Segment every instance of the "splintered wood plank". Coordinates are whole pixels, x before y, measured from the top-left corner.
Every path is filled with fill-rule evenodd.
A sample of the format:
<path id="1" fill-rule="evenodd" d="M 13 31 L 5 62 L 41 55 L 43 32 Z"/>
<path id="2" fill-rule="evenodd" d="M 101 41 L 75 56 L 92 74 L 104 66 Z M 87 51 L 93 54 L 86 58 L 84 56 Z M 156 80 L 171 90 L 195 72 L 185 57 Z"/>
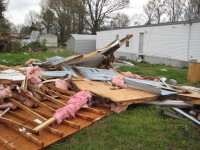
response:
<path id="1" fill-rule="evenodd" d="M 123 103 L 130 104 L 139 103 L 147 101 L 153 101 L 157 99 L 158 97 L 158 95 L 151 93 L 143 91 L 136 90 L 128 88 L 126 89 L 119 89 L 113 90 L 113 86 L 109 84 L 104 82 L 92 81 L 73 81 L 73 84 L 80 90 L 87 90 L 92 92 L 93 93 L 98 95 L 109 99 L 117 103 Z"/>
<path id="2" fill-rule="evenodd" d="M 187 97 L 198 99 L 200 99 L 200 94 L 178 94 L 178 96 Z"/>
<path id="3" fill-rule="evenodd" d="M 175 97 L 177 98 L 184 101 L 188 103 L 199 105 L 200 105 L 200 94 L 179 94 Z"/>

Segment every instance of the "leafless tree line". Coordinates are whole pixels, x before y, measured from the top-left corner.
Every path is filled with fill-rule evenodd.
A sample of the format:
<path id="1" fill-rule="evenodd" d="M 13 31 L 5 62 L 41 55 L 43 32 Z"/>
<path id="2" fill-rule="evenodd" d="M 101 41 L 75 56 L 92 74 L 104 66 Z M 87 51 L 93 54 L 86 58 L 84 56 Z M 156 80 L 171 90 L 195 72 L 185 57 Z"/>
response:
<path id="1" fill-rule="evenodd" d="M 149 24 L 158 24 L 164 22 L 174 22 L 178 21 L 200 19 L 200 0 L 149 0 L 143 8 L 145 13 L 141 14 L 134 14 L 130 20 L 128 15 L 123 13 L 119 13 L 118 10 L 128 7 L 129 0 L 41 0 L 40 6 L 42 11 L 39 15 L 34 11 L 30 11 L 25 20 L 25 26 L 18 26 L 18 30 L 20 30 L 23 32 L 29 32 L 32 30 L 46 31 L 46 33 L 52 33 L 58 35 L 59 39 L 59 42 L 63 44 L 68 36 L 73 33 L 79 33 L 77 34 L 87 33 L 96 34 L 97 31 L 107 28 L 116 27 L 127 27 L 132 20 L 136 25 Z"/>

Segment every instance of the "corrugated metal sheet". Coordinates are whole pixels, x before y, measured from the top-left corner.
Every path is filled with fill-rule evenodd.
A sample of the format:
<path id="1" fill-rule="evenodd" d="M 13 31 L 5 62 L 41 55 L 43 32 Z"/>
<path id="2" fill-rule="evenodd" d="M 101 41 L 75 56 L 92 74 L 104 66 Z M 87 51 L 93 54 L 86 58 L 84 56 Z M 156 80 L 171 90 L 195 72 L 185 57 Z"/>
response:
<path id="1" fill-rule="evenodd" d="M 121 46 L 121 48 L 116 52 L 121 52 L 129 54 L 136 54 L 136 55 L 140 54 L 139 51 L 139 37 L 140 33 L 144 33 L 144 51 L 142 54 L 147 56 L 151 56 L 170 59 L 185 61 L 188 61 L 188 57 L 191 61 L 191 59 L 196 59 L 200 62 L 200 22 L 196 22 L 191 25 L 190 40 L 189 39 L 189 34 L 190 24 L 187 23 L 183 24 L 166 25 L 160 26 L 155 26 L 132 28 L 105 31 L 97 32 L 97 49 L 109 43 L 114 39 L 116 38 L 116 35 L 119 35 L 119 39 L 120 38 L 128 34 L 133 34 L 133 38 L 130 41 L 129 47 L 124 46 L 126 45 Z M 188 50 L 188 40 L 189 42 L 189 53 Z"/>

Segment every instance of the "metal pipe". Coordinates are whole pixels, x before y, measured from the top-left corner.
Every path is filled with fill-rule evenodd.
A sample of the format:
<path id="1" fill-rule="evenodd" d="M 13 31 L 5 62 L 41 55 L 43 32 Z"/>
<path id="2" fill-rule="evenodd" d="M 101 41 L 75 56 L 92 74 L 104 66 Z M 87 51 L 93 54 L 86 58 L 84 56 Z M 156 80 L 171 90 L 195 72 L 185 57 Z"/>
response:
<path id="1" fill-rule="evenodd" d="M 199 121 L 193 117 L 189 115 L 180 109 L 176 108 L 171 108 L 174 110 L 178 112 L 186 117 L 199 125 L 200 125 L 200 121 Z"/>

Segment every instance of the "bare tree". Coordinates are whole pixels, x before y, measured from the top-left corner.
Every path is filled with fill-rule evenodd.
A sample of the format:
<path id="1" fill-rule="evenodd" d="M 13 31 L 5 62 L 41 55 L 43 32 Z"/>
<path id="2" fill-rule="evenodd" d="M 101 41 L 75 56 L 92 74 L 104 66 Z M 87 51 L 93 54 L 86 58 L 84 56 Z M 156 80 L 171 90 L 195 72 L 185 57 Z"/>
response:
<path id="1" fill-rule="evenodd" d="M 182 3 L 183 10 L 184 12 L 184 17 L 185 15 L 184 19 L 189 20 L 191 20 L 200 19 L 200 0 L 183 0 Z"/>
<path id="2" fill-rule="evenodd" d="M 146 23 L 147 24 L 152 24 L 153 20 L 155 19 L 153 18 L 154 12 L 154 5 L 153 1 L 148 1 L 148 2 L 144 7 L 143 5 L 144 12 L 146 15 L 148 19 Z"/>
<path id="3" fill-rule="evenodd" d="M 181 20 L 183 20 L 183 9 L 181 3 L 182 5 L 182 0 L 165 0 L 166 6 L 166 13 L 168 17 L 170 22 L 175 22 Z"/>
<path id="4" fill-rule="evenodd" d="M 41 23 L 41 20 L 39 14 L 34 11 L 35 10 L 30 10 L 28 14 L 26 15 L 25 20 L 24 19 L 25 25 L 26 27 L 30 27 L 30 29 L 31 31 L 36 30 L 40 31 L 41 33 L 43 29 L 44 29 Z"/>
<path id="5" fill-rule="evenodd" d="M 147 24 L 151 24 L 155 22 L 159 24 L 161 22 L 161 18 L 165 11 L 165 1 L 163 0 L 149 0 L 147 4 L 144 7 L 144 11 L 148 18 Z"/>
<path id="6" fill-rule="evenodd" d="M 131 18 L 132 21 L 135 26 L 144 25 L 147 21 L 148 20 L 146 16 L 142 13 L 138 14 L 136 14 L 138 13 L 134 14 Z"/>
<path id="7" fill-rule="evenodd" d="M 129 26 L 130 22 L 129 16 L 123 13 L 117 13 L 113 18 L 113 23 L 114 27 L 125 27 Z"/>
<path id="8" fill-rule="evenodd" d="M 41 4 L 40 4 L 42 8 L 41 19 L 42 17 L 42 23 L 45 27 L 47 31 L 47 32 L 52 33 L 59 35 L 59 42 L 62 44 L 64 44 L 66 37 L 70 35 L 72 33 L 82 33 L 82 32 L 84 28 L 83 18 L 85 10 L 81 0 L 42 0 Z"/>
<path id="9" fill-rule="evenodd" d="M 26 16 L 24 21 L 27 26 L 31 26 L 34 22 L 35 23 L 39 21 L 39 14 L 34 11 L 35 10 L 30 10 L 28 14 Z"/>
<path id="10" fill-rule="evenodd" d="M 152 0 L 154 3 L 154 7 L 155 11 L 154 9 L 154 15 L 153 15 L 155 19 L 156 22 L 157 20 L 158 25 L 161 21 L 161 18 L 162 16 L 165 12 L 165 1 L 163 0 Z"/>
<path id="11" fill-rule="evenodd" d="M 130 0 L 84 0 L 84 2 L 86 10 L 86 14 L 85 21 L 89 27 L 89 28 L 92 33 L 92 34 L 96 34 L 97 31 L 101 29 L 101 26 L 106 18 L 112 13 L 116 11 L 124 8 L 128 5 L 129 1 Z"/>

